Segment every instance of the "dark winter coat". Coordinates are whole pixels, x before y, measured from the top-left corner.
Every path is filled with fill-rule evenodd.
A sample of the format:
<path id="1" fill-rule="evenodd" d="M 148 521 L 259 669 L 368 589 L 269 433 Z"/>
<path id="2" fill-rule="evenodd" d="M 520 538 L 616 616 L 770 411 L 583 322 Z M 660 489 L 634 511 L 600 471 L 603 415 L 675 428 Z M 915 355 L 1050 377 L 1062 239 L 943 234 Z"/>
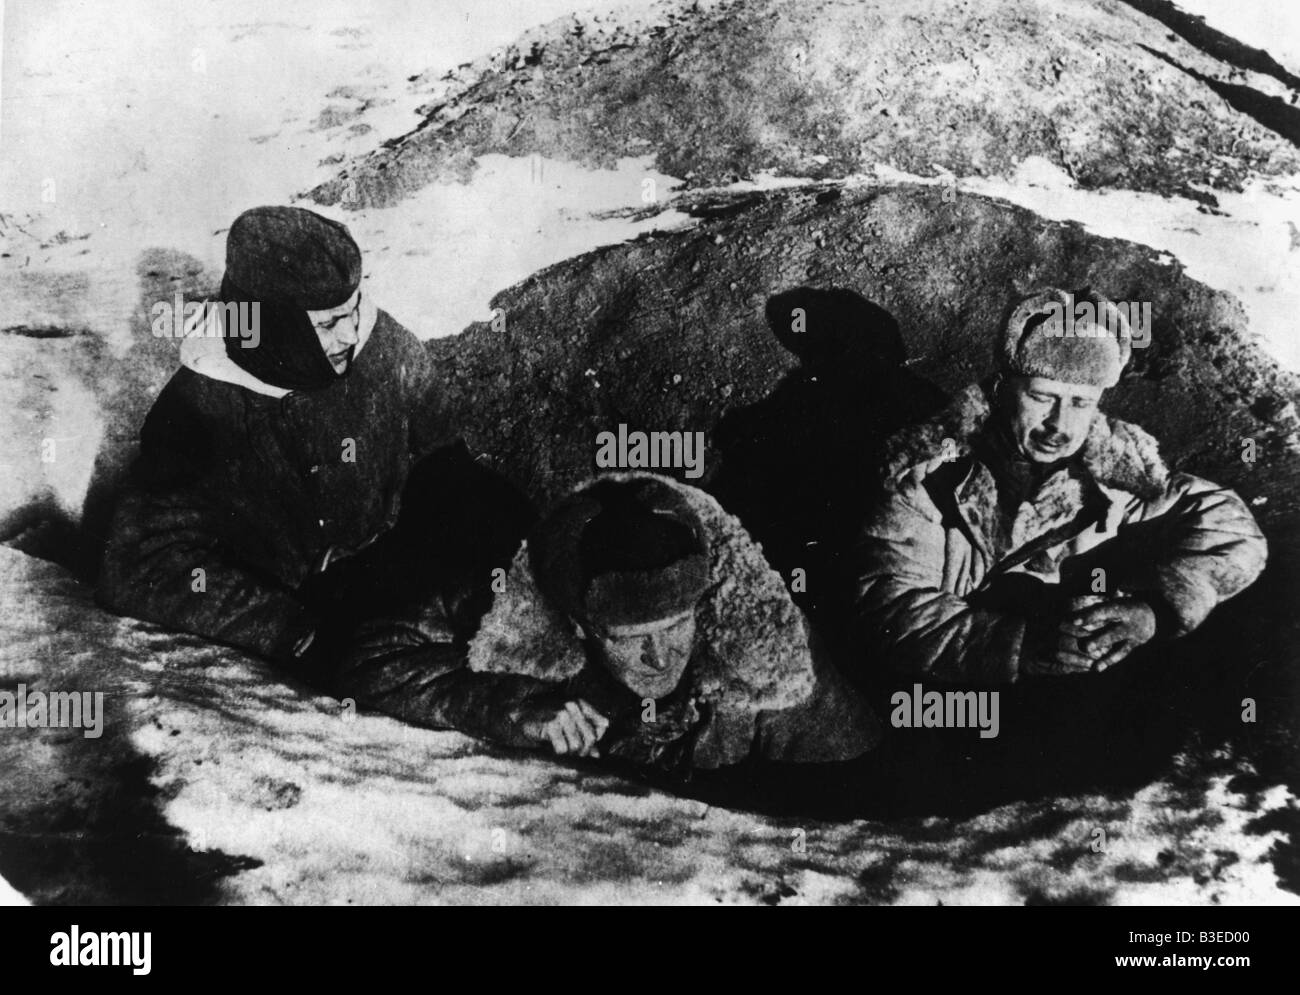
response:
<path id="1" fill-rule="evenodd" d="M 395 522 L 411 460 L 445 439 L 425 351 L 411 333 L 380 311 L 347 376 L 318 391 L 288 392 L 263 384 L 213 352 L 179 370 L 163 389 L 143 424 L 139 456 L 115 510 L 97 594 L 109 610 L 191 632 L 275 659 L 287 659 L 295 645 L 319 625 L 304 596 L 304 587 L 332 561 L 362 549 Z"/>
<path id="2" fill-rule="evenodd" d="M 806 622 L 778 576 L 740 523 L 703 491 L 668 481 L 680 490 L 706 527 L 710 544 L 710 585 L 697 610 L 697 648 L 677 691 L 655 703 L 654 721 L 643 721 L 644 703 L 592 662 L 572 624 L 542 597 L 532 571 L 526 542 L 515 557 L 504 586 L 470 645 L 470 667 L 479 672 L 526 675 L 552 683 L 566 698 L 585 697 L 612 721 L 600 745 L 602 755 L 662 769 L 717 768 L 752 758 L 796 762 L 829 762 L 857 757 L 875 745 L 880 728 L 866 705 L 810 647 Z M 610 474 L 619 479 L 633 479 L 644 474 Z"/>
<path id="3" fill-rule="evenodd" d="M 1099 577 L 1106 593 L 1140 596 L 1155 608 L 1163 636 L 1179 636 L 1197 628 L 1215 606 L 1250 585 L 1265 567 L 1266 542 L 1249 510 L 1232 491 L 1185 473 L 1171 472 L 1160 457 L 1156 441 L 1140 427 L 1099 414 L 1074 466 L 1054 472 L 1016 513 L 1008 534 L 1000 519 L 994 475 L 972 449 L 990 416 L 989 400 L 981 385 L 970 385 L 937 417 L 899 433 L 888 446 L 886 502 L 866 525 L 856 556 L 858 620 L 869 652 L 880 663 L 911 674 L 965 682 L 994 683 L 1016 680 L 1028 622 L 1041 608 L 1025 592 L 1047 590 L 1076 595 L 1091 593 Z"/>
<path id="4" fill-rule="evenodd" d="M 427 353 L 410 332 L 373 307 L 363 318 L 359 346 L 348 375 L 320 390 L 292 392 L 263 383 L 229 360 L 219 337 L 188 339 L 181 350 L 184 367 L 169 381 L 145 420 L 139 457 L 118 502 L 100 581 L 99 600 L 111 610 L 219 641 L 279 661 L 298 676 L 352 703 L 425 726 L 455 729 L 521 746 L 516 711 L 546 686 L 521 676 L 473 674 L 466 665 L 466 639 L 486 605 L 490 566 L 507 559 L 533 519 L 531 504 L 495 477 L 475 467 L 462 446 L 448 446 Z M 310 633 L 310 651 L 298 659 L 292 650 Z"/>

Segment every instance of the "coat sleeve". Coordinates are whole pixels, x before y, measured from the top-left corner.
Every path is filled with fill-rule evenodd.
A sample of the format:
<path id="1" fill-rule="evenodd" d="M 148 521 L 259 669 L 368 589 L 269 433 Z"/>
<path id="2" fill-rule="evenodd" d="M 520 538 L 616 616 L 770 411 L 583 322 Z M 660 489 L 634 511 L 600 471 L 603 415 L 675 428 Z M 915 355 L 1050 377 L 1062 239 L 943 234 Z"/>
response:
<path id="1" fill-rule="evenodd" d="M 141 451 L 119 496 L 101 566 L 97 592 L 98 601 L 111 611 L 198 635 L 276 660 L 288 659 L 316 628 L 316 619 L 296 591 L 247 562 L 223 538 L 221 511 L 210 499 L 214 488 L 210 472 L 216 458 L 209 424 L 174 383 L 165 388 L 141 427 Z"/>
<path id="2" fill-rule="evenodd" d="M 196 498 L 182 490 L 154 493 L 132 486 L 121 497 L 102 565 L 97 592 L 100 603 L 111 611 L 194 634 L 275 660 L 291 659 L 296 648 L 315 630 L 316 620 L 296 592 L 238 560 L 223 544 Z"/>
<path id="3" fill-rule="evenodd" d="M 969 683 L 1005 683 L 1016 680 L 1026 619 L 1007 613 L 975 608 L 963 598 L 943 589 L 947 536 L 939 511 L 918 479 L 910 479 L 891 488 L 882 507 L 869 519 L 854 550 L 856 579 L 855 621 L 858 628 L 859 646 L 885 666 L 908 675 Z"/>
<path id="4" fill-rule="evenodd" d="M 1138 567 L 1131 579 L 1121 578 L 1122 586 L 1153 599 L 1167 636 L 1180 636 L 1197 628 L 1217 605 L 1244 589 L 1258 578 L 1267 561 L 1267 543 L 1247 505 L 1232 491 L 1186 473 L 1172 474 L 1163 494 L 1153 501 L 1134 501 L 1125 512 L 1125 525 L 1141 536 L 1136 554 L 1128 559 Z"/>
<path id="5" fill-rule="evenodd" d="M 763 711 L 757 715 L 754 752 L 765 760 L 792 763 L 825 763 L 851 760 L 871 750 L 881 739 L 881 725 L 868 704 L 829 661 L 820 639 L 813 642 L 814 684 L 811 694 L 802 702 L 784 709 Z"/>
<path id="6" fill-rule="evenodd" d="M 460 732 L 515 747 L 534 747 L 538 745 L 521 736 L 520 713 L 525 706 L 551 691 L 550 686 L 521 675 L 477 673 L 468 668 L 466 647 L 453 641 L 433 638 L 419 625 L 378 618 L 363 625 L 351 639 L 335 664 L 334 695 L 342 699 L 351 698 L 359 705 L 417 725 Z"/>

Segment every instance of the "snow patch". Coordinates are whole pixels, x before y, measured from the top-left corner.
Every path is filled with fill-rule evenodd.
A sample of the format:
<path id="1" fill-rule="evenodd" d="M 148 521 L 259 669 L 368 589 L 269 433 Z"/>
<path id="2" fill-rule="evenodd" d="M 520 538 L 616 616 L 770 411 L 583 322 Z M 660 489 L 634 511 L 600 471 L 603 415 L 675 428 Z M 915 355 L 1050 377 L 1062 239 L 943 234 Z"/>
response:
<path id="1" fill-rule="evenodd" d="M 7 882 L 2 878 L 0 878 L 0 907 L 6 907 L 29 906 L 30 902 Z"/>
<path id="2" fill-rule="evenodd" d="M 416 127 L 426 94 L 414 92 L 408 80 L 425 71 L 448 69 L 514 39 L 525 29 L 568 13 L 609 6 L 589 0 L 531 0 L 527 3 L 442 0 L 434 5 L 385 0 L 359 5 L 349 0 L 287 0 L 269 20 L 264 2 L 249 0 L 161 8 L 148 0 L 127 0 L 109 5 L 55 0 L 37 5 L 6 5 L 4 109 L 0 135 L 0 251 L 0 277 L 8 287 L 29 267 L 54 281 L 74 275 L 86 285 L 78 322 L 107 340 L 119 356 L 128 349 L 140 304 L 136 264 L 146 248 L 161 246 L 187 253 L 212 273 L 223 269 L 225 230 L 241 211 L 260 204 L 282 204 L 334 173 L 341 158 L 364 154 L 385 139 Z M 61 323 L 57 302 L 19 287 L 0 296 L 0 328 Z M 441 306 L 425 300 L 424 312 Z M 75 124 L 65 115 L 77 107 Z"/>
<path id="3" fill-rule="evenodd" d="M 1300 177 L 1287 182 L 1253 180 L 1241 194 L 1215 192 L 1219 207 L 1213 210 L 1188 199 L 1135 191 L 1079 189 L 1065 172 L 1041 157 L 1028 157 L 1011 179 L 971 177 L 955 179 L 956 190 L 1000 198 L 1053 220 L 1077 222 L 1092 233 L 1148 245 L 1181 263 L 1192 278 L 1237 296 L 1245 307 L 1250 331 L 1259 336 L 1261 346 L 1286 369 L 1300 373 L 1300 335 L 1296 331 L 1295 315 L 1300 314 Z M 880 166 L 875 173 L 880 181 L 943 184 L 955 182 L 947 177 L 923 177 Z"/>
<path id="4" fill-rule="evenodd" d="M 312 204 L 304 205 L 344 222 L 362 247 L 368 272 L 367 285 L 376 302 L 422 339 L 459 333 L 470 323 L 493 318 L 488 303 L 493 295 L 545 267 L 603 246 L 629 240 L 651 230 L 671 230 L 693 223 L 692 219 L 666 205 L 671 191 L 681 181 L 654 170 L 651 156 L 620 159 L 613 169 L 589 169 L 574 163 L 539 156 L 515 157 L 493 154 L 478 158 L 473 176 L 467 183 L 432 183 L 393 207 L 349 211 Z M 654 205 L 665 205 L 663 212 L 640 220 L 618 214 L 626 208 Z"/>

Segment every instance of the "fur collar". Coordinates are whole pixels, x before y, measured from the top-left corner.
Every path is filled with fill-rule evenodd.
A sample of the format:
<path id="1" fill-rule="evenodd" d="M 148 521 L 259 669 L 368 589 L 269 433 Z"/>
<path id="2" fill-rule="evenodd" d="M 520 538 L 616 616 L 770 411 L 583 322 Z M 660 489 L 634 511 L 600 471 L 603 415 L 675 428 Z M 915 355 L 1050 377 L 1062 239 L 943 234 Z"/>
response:
<path id="1" fill-rule="evenodd" d="M 1159 495 L 1166 487 L 1170 470 L 1160 456 L 1155 438 L 1136 425 L 1102 414 L 1095 419 L 1082 451 L 1082 463 L 1097 483 L 1109 488 L 1121 490 L 1147 500 Z M 990 403 L 984 384 L 970 384 L 957 394 L 945 409 L 927 421 L 909 427 L 894 435 L 886 444 L 884 470 L 887 479 L 894 479 L 911 468 L 941 460 L 952 455 L 950 439 L 956 444 L 956 458 L 970 454 L 974 440 L 990 416 Z"/>
<path id="2" fill-rule="evenodd" d="M 679 489 L 703 522 L 711 544 L 710 584 L 697 611 L 697 631 L 702 649 L 694 665 L 695 697 L 731 710 L 756 711 L 789 707 L 805 700 L 813 688 L 813 668 L 805 622 L 783 583 L 739 521 L 703 491 L 663 477 L 655 477 Z M 588 664 L 584 648 L 571 623 L 543 600 L 532 573 L 526 541 L 514 557 L 503 593 L 499 594 L 469 648 L 469 666 L 476 671 L 509 672 L 558 683 L 577 674 Z M 625 480 L 655 476 L 633 472 L 600 475 Z"/>

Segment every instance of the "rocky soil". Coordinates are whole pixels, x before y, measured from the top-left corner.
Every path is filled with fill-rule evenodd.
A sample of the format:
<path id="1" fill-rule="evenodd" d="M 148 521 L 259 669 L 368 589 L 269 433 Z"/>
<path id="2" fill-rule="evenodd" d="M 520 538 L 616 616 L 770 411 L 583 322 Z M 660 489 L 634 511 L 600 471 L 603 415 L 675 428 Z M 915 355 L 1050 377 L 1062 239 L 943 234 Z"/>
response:
<path id="1" fill-rule="evenodd" d="M 1213 190 L 1237 190 L 1248 175 L 1288 175 L 1296 171 L 1300 113 L 1288 100 L 1297 80 L 1269 57 L 1182 17 L 1170 27 L 1134 10 L 1160 6 L 1114 0 L 1048 2 L 932 0 L 906 4 L 864 4 L 849 0 L 676 1 L 624 14 L 574 16 L 528 32 L 513 45 L 446 74 L 415 81 L 428 92 L 420 126 L 347 166 L 311 193 L 316 200 L 352 208 L 391 203 L 435 179 L 465 177 L 483 153 L 531 154 L 607 166 L 622 157 L 651 153 L 658 168 L 694 187 L 718 186 L 764 173 L 814 178 L 842 178 L 884 166 L 919 174 L 1008 175 L 1028 156 L 1044 157 L 1086 187 L 1118 187 L 1194 196 L 1213 204 Z"/>

